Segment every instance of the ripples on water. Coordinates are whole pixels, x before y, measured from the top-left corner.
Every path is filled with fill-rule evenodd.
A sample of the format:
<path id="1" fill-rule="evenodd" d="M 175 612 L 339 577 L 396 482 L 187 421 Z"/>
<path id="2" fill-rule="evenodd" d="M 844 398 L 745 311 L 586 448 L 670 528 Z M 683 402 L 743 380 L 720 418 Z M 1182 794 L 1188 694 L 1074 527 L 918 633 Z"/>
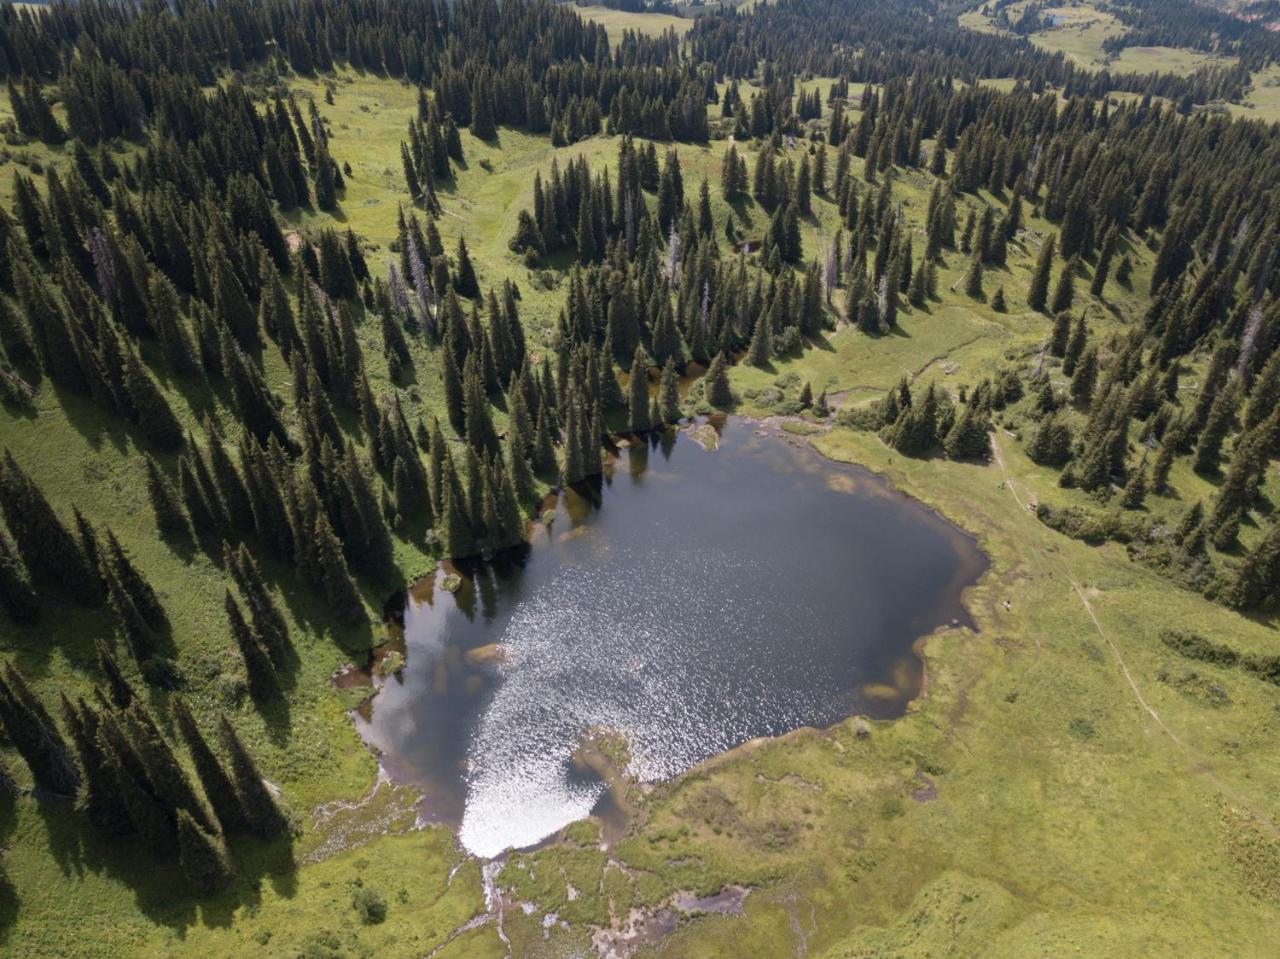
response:
<path id="1" fill-rule="evenodd" d="M 824 463 L 812 452 L 753 437 L 745 425 L 732 421 L 719 451 L 710 453 L 681 441 L 667 458 L 648 454 L 648 473 L 638 477 L 620 469 L 599 510 L 590 512 L 569 532 L 558 523 L 536 542 L 523 568 L 498 577 L 478 616 L 445 592 L 406 611 L 408 663 L 403 684 L 389 684 L 379 696 L 365 734 L 385 751 L 392 772 L 423 783 L 443 819 L 455 821 L 464 847 L 480 857 L 534 844 L 570 822 L 588 815 L 606 789 L 596 776 L 575 770 L 572 755 L 587 731 L 602 727 L 624 733 L 631 749 L 630 774 L 645 781 L 664 780 L 751 738 L 837 720 L 853 711 L 899 712 L 917 673 L 911 641 L 962 613 L 958 593 L 981 572 L 982 559 L 971 542 L 937 517 L 853 470 Z M 502 665 L 468 666 L 461 652 L 495 642 L 508 654 Z M 868 684 L 893 687 L 886 702 L 866 698 Z M 851 480 L 832 484 L 833 471 Z"/>

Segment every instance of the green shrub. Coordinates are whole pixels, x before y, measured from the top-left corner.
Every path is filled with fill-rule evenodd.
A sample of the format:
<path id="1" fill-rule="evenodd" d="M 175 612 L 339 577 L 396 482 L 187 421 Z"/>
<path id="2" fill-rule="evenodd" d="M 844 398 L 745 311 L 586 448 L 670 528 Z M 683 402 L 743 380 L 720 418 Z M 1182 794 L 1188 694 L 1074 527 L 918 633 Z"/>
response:
<path id="1" fill-rule="evenodd" d="M 1227 646 L 1215 643 L 1193 632 L 1181 630 L 1163 630 L 1160 635 L 1161 641 L 1172 650 L 1183 657 L 1226 668 L 1239 668 L 1265 682 L 1280 686 L 1280 655 L 1241 654 Z"/>
<path id="2" fill-rule="evenodd" d="M 1239 662 L 1239 654 L 1225 646 L 1217 644 L 1194 632 L 1174 629 L 1161 631 L 1160 638 L 1163 644 L 1181 656 L 1229 668 L 1237 666 Z"/>
<path id="3" fill-rule="evenodd" d="M 1041 503 L 1036 510 L 1037 518 L 1052 529 L 1070 537 L 1095 546 L 1110 541 L 1121 543 L 1129 543 L 1146 535 L 1148 529 L 1139 518 L 1129 518 L 1116 511 L 1096 513 L 1077 506 L 1057 508 Z"/>
<path id="4" fill-rule="evenodd" d="M 363 923 L 372 925 L 381 923 L 386 919 L 387 911 L 387 905 L 385 899 L 376 888 L 369 886 L 361 886 L 353 893 L 352 902 L 353 907 Z"/>

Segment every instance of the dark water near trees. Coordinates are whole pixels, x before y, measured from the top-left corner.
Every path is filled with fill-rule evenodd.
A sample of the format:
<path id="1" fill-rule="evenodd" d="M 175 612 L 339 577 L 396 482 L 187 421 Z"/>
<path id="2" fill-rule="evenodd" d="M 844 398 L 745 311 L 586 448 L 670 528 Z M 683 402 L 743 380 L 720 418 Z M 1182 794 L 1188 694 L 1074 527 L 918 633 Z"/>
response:
<path id="1" fill-rule="evenodd" d="M 586 732 L 600 728 L 623 732 L 631 746 L 630 772 L 643 780 L 663 780 L 746 740 L 809 725 L 827 725 L 853 713 L 892 718 L 918 692 L 922 669 L 912 641 L 954 621 L 967 623 L 960 593 L 986 570 L 986 561 L 971 537 L 863 470 L 831 463 L 791 438 L 730 418 L 716 450 L 705 450 L 683 433 L 653 446 L 624 449 L 598 494 L 563 493 L 552 525 L 536 530 L 527 552 L 467 577 L 456 595 L 429 581 L 417 586 L 404 608 L 407 668 L 387 682 L 360 731 L 381 749 L 392 776 L 422 785 L 428 816 L 457 825 L 464 846 L 481 856 L 532 844 L 591 811 L 607 790 L 598 776 L 575 765 L 572 754 Z"/>

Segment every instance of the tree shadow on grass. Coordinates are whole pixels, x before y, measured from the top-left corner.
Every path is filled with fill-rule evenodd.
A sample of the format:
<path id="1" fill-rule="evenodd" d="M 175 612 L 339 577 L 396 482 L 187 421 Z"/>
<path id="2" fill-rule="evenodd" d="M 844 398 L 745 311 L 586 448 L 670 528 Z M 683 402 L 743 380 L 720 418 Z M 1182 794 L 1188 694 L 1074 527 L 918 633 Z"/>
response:
<path id="1" fill-rule="evenodd" d="M 750 231 L 756 227 L 756 221 L 751 212 L 760 209 L 752 198 L 747 195 L 738 195 L 728 202 L 735 223 L 741 231 Z M 755 249 L 759 249 L 760 237 L 753 238 L 741 235 L 737 238 L 739 243 L 749 239 L 754 239 Z"/>
<path id="2" fill-rule="evenodd" d="M 820 331 L 805 339 L 811 348 L 826 352 L 836 352 L 835 348 L 831 343 L 826 331 Z"/>
<path id="3" fill-rule="evenodd" d="M 55 386 L 54 394 L 68 422 L 90 447 L 96 451 L 102 448 L 104 441 L 108 443 L 119 453 L 123 454 L 129 450 L 129 432 L 122 418 L 115 414 L 101 409 L 91 400 Z"/>
<path id="4" fill-rule="evenodd" d="M 346 190 L 344 189 L 339 192 L 339 202 L 332 210 L 320 211 L 328 214 L 335 222 L 343 224 L 348 224 L 348 219 L 342 207 L 342 203 L 346 198 Z"/>
<path id="5" fill-rule="evenodd" d="M 64 876 L 105 875 L 131 889 L 138 910 L 151 921 L 171 929 L 180 940 L 196 922 L 211 928 L 229 928 L 241 908 L 255 909 L 261 902 L 262 881 L 269 880 L 275 893 L 288 899 L 297 893 L 297 881 L 292 836 L 263 841 L 248 837 L 232 837 L 229 847 L 237 876 L 229 890 L 204 897 L 190 887 L 176 859 L 176 847 L 160 858 L 151 854 L 137 837 L 110 837 L 96 830 L 69 800 L 36 800 L 20 797 L 18 802 L 35 802 L 45 825 L 48 845 Z M 0 943 L 5 939 L 5 882 L 0 878 Z M 12 909 L 16 916 L 16 896 Z"/>
<path id="6" fill-rule="evenodd" d="M 21 901 L 16 889 L 9 880 L 2 867 L 0 867 L 0 948 L 7 944 L 12 932 L 12 927 L 16 921 Z M 17 807 L 18 797 L 16 792 L 10 792 L 0 785 L 0 847 L 6 846 L 17 825 Z"/>
<path id="7" fill-rule="evenodd" d="M 5 400 L 0 405 L 6 415 L 14 419 L 35 420 L 38 416 L 38 411 L 33 397 L 28 401 L 19 401 Z"/>
<path id="8" fill-rule="evenodd" d="M 20 910 L 21 900 L 15 888 L 4 871 L 0 868 L 0 947 L 7 945 L 12 934 L 12 930 Z"/>

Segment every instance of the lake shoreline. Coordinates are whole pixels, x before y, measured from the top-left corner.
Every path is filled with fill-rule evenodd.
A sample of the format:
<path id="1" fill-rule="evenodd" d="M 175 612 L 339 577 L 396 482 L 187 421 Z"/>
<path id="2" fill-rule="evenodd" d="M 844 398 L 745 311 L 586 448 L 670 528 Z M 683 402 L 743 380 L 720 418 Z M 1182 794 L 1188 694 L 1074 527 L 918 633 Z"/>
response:
<path id="1" fill-rule="evenodd" d="M 608 763 L 607 775 L 595 770 L 609 787 L 599 801 L 625 809 L 625 835 L 643 815 L 644 795 L 658 789 L 677 788 L 681 781 L 734 761 L 766 744 L 812 735 L 829 736 L 838 728 L 852 725 L 860 733 L 912 714 L 927 700 L 929 692 L 928 644 L 948 633 L 965 630 L 977 635 L 982 617 L 974 610 L 973 595 L 987 583 L 994 566 L 979 537 L 950 519 L 934 505 L 901 489 L 891 478 L 858 462 L 843 461 L 828 454 L 812 440 L 827 436 L 830 425 L 805 436 L 787 430 L 781 425 L 800 417 L 757 417 L 737 415 L 720 419 L 722 425 L 735 424 L 758 436 L 781 441 L 794 453 L 811 456 L 838 475 L 851 476 L 859 489 L 872 485 L 882 494 L 909 501 L 944 526 L 950 535 L 961 537 L 971 545 L 978 561 L 956 574 L 965 584 L 959 593 L 958 608 L 963 615 L 912 638 L 909 650 L 918 664 L 918 678 L 900 699 L 901 708 L 892 715 L 876 717 L 866 710 L 850 712 L 825 725 L 798 725 L 779 734 L 753 737 L 703 758 L 670 778 L 648 780 L 631 775 L 622 764 Z M 423 784 L 393 762 L 359 729 L 358 717 L 368 721 L 391 674 L 381 675 L 376 668 L 370 668 L 369 694 L 357 708 L 348 711 L 364 744 L 375 753 L 381 774 L 396 782 L 421 789 Z M 407 589 L 407 595 L 434 594 L 439 577 L 459 570 L 449 560 L 442 560 L 435 570 L 419 578 Z M 453 821 L 430 808 L 424 792 L 418 825 L 445 825 L 461 849 L 460 820 Z M 554 843 L 568 825 L 530 845 L 508 849 L 491 858 L 461 850 L 482 862 L 504 858 L 512 851 L 527 851 Z M 717 446 L 701 443 L 693 431 L 711 428 L 706 418 L 698 417 L 678 428 L 692 443 L 713 454 Z M 403 632 L 393 628 L 394 637 L 370 652 L 370 663 L 377 663 L 381 651 L 394 646 L 405 651 Z M 606 824 L 594 808 L 587 818 L 603 829 Z M 638 804 L 627 794 L 643 789 Z M 615 820 L 611 833 L 621 839 Z M 533 528 L 547 528 L 547 524 L 532 522 Z M 591 739 L 589 731 L 583 735 L 582 745 Z M 506 659 L 506 650 L 494 660 Z"/>

